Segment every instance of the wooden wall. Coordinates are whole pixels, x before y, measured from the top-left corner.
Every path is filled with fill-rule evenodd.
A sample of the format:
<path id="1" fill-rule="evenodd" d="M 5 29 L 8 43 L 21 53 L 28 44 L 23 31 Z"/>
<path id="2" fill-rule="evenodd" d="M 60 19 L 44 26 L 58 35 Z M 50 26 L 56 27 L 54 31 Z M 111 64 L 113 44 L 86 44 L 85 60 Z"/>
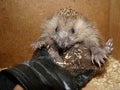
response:
<path id="1" fill-rule="evenodd" d="M 85 16 L 89 18 L 88 19 L 95 23 L 100 30 L 101 33 L 105 41 L 106 40 L 107 40 L 109 36 L 110 36 L 115 27 L 116 33 L 117 35 L 119 31 L 120 32 L 117 28 L 117 27 L 120 29 L 119 25 L 117 26 L 115 20 L 119 18 L 120 19 L 120 13 L 118 13 L 116 11 L 115 7 L 116 8 L 119 8 L 113 6 L 112 8 L 113 12 L 117 14 L 118 18 L 112 18 L 110 23 L 110 17 L 113 17 L 117 15 L 112 13 L 110 5 L 116 4 L 118 0 L 112 0 L 110 3 L 110 0 L 0 0 L 0 67 L 4 67 L 14 65 L 21 62 L 25 60 L 29 60 L 31 58 L 33 51 L 30 46 L 31 43 L 37 39 L 40 35 L 40 33 L 42 30 L 40 27 L 42 23 L 56 11 L 60 9 L 60 8 L 69 7 L 70 7 L 76 10 L 81 13 Z M 116 48 L 120 51 L 118 40 L 119 35 L 116 36 L 112 34 L 112 35 L 116 40 L 115 39 Z M 114 21 L 114 26 L 112 26 L 112 21 Z M 112 28 L 110 34 L 109 27 Z M 111 26 L 111 27 L 109 26 L 110 24 Z"/>
<path id="2" fill-rule="evenodd" d="M 111 0 L 110 5 L 111 6 L 110 9 L 110 33 L 109 31 L 110 35 L 111 36 L 112 36 L 114 40 L 114 48 L 113 55 L 116 59 L 120 60 L 120 0 Z"/>

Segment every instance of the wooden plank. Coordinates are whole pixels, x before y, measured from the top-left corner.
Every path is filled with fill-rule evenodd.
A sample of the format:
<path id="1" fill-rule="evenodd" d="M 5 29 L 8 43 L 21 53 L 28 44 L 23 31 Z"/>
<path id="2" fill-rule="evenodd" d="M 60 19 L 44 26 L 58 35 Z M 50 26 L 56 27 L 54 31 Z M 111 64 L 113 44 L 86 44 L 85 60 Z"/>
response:
<path id="1" fill-rule="evenodd" d="M 110 12 L 110 36 L 113 37 L 114 42 L 114 46 L 113 57 L 115 57 L 115 58 L 120 60 L 120 52 L 119 54 L 120 50 L 120 0 L 111 0 L 111 4 L 110 7 L 111 5 L 110 9 L 111 7 Z"/>

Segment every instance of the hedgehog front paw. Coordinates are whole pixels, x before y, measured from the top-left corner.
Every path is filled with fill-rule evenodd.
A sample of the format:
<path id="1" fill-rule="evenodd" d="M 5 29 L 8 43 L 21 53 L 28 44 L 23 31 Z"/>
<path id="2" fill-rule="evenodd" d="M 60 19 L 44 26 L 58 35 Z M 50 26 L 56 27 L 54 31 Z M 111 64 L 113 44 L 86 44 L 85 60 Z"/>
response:
<path id="1" fill-rule="evenodd" d="M 105 60 L 108 58 L 106 54 L 107 53 L 103 53 L 105 52 L 101 49 L 99 52 L 99 49 L 96 53 L 92 53 L 92 63 L 95 64 L 96 64 L 100 67 L 103 65 L 101 64 L 105 64 Z"/>
<path id="2" fill-rule="evenodd" d="M 32 44 L 31 45 L 32 48 L 35 49 L 40 48 L 46 44 L 44 41 L 37 41 Z"/>

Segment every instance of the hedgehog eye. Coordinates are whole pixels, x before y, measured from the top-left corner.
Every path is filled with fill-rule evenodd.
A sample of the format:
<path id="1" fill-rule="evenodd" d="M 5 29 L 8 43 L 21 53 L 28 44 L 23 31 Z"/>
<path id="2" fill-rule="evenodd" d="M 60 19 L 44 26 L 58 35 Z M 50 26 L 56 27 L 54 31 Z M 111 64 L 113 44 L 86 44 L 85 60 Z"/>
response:
<path id="1" fill-rule="evenodd" d="M 58 32 L 59 31 L 58 26 L 55 28 L 55 32 Z"/>
<path id="2" fill-rule="evenodd" d="M 75 31 L 72 27 L 71 32 L 73 35 L 75 32 Z"/>

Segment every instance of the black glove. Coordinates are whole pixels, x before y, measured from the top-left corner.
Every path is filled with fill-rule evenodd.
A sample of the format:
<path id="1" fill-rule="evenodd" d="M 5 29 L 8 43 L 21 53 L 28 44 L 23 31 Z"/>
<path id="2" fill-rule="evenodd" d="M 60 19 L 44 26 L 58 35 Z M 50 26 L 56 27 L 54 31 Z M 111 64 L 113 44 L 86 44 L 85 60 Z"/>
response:
<path id="1" fill-rule="evenodd" d="M 1 73 L 2 75 L 6 75 L 11 77 L 11 80 L 14 80 L 15 83 L 18 84 L 22 85 L 25 89 L 26 90 L 78 90 L 82 88 L 91 78 L 91 76 L 93 76 L 94 71 L 91 70 L 87 71 L 84 72 L 75 77 L 73 77 L 70 73 L 53 62 L 53 60 L 49 55 L 46 48 L 42 48 L 39 53 L 40 55 L 37 56 L 32 58 L 32 60 L 30 60 L 18 65 L 2 71 Z M 0 89 L 1 90 L 6 90 L 4 89 Z M 13 89 L 9 89 L 7 90 L 11 90 Z M 0 87 L 2 87 L 1 84 Z"/>

